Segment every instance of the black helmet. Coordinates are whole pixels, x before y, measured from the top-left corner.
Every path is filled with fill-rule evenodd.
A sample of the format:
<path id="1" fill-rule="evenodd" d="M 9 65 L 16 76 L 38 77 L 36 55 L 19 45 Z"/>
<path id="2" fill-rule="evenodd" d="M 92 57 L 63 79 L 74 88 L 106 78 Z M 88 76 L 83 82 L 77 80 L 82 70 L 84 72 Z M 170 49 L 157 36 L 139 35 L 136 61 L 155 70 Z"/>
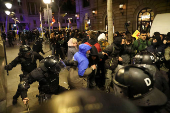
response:
<path id="1" fill-rule="evenodd" d="M 167 102 L 167 98 L 161 91 L 154 87 L 153 78 L 151 74 L 144 68 L 142 68 L 134 66 L 127 66 L 118 70 L 118 71 L 114 77 L 113 81 L 114 85 L 114 90 L 116 95 L 123 97 L 129 98 L 134 103 L 139 106 L 150 106 L 163 105 Z"/>
<path id="2" fill-rule="evenodd" d="M 145 51 L 141 51 L 143 52 L 139 52 L 137 55 L 136 54 L 134 58 L 133 56 L 133 62 L 131 63 L 136 64 L 153 64 L 157 62 L 158 60 L 157 56 L 155 54 Z"/>
<path id="3" fill-rule="evenodd" d="M 20 51 L 21 53 L 25 53 L 31 50 L 30 46 L 28 45 L 24 45 L 20 46 L 19 52 Z"/>
<path id="4" fill-rule="evenodd" d="M 30 58 L 31 56 L 31 51 L 30 53 L 31 49 L 29 45 L 22 45 L 21 47 L 20 45 L 19 54 L 18 55 L 23 57 Z"/>
<path id="5" fill-rule="evenodd" d="M 54 55 L 50 55 L 48 56 L 42 60 L 41 59 L 39 67 L 44 71 L 48 71 L 56 73 L 59 73 L 64 64 L 63 63 L 63 62 L 58 60 Z"/>

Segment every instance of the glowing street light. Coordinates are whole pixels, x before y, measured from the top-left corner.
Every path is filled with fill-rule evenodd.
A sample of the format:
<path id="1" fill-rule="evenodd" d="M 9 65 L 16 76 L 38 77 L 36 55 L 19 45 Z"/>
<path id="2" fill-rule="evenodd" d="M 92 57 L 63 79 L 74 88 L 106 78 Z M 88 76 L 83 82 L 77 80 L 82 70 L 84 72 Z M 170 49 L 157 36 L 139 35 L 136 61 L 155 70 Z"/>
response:
<path id="1" fill-rule="evenodd" d="M 44 0 L 42 1 L 46 4 L 50 4 L 51 2 L 51 0 Z"/>
<path id="2" fill-rule="evenodd" d="M 10 15 L 10 11 L 7 10 L 5 11 L 6 15 Z"/>
<path id="3" fill-rule="evenodd" d="M 48 17 L 48 22 L 49 30 L 49 34 L 51 34 L 50 26 L 49 13 L 49 6 L 48 6 L 51 2 L 51 0 L 43 0 L 44 3 L 47 4 Z"/>
<path id="4" fill-rule="evenodd" d="M 4 4 L 6 5 L 5 6 L 9 9 L 13 8 L 12 7 L 12 4 L 8 2 Z"/>

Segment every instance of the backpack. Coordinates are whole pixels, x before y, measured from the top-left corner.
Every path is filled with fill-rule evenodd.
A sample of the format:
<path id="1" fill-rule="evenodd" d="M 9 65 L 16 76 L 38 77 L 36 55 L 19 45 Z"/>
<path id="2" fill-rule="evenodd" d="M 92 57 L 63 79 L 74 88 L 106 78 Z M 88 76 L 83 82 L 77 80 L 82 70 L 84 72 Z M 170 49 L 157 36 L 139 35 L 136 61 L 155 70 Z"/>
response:
<path id="1" fill-rule="evenodd" d="M 88 42 L 83 43 L 86 44 L 90 46 L 90 47 L 95 46 L 98 52 L 102 51 L 101 50 L 100 48 L 100 44 L 98 43 L 94 43 L 96 44 L 92 45 Z"/>

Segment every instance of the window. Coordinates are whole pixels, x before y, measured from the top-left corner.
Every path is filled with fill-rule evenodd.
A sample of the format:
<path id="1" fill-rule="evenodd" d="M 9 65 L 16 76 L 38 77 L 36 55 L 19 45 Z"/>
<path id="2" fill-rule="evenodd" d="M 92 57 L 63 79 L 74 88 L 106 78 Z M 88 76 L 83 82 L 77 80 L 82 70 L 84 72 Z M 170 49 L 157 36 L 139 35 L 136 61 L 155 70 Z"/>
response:
<path id="1" fill-rule="evenodd" d="M 24 21 L 24 19 L 23 15 L 20 15 L 20 20 L 23 21 Z"/>
<path id="2" fill-rule="evenodd" d="M 66 23 L 69 23 L 69 20 L 67 18 Z"/>
<path id="3" fill-rule="evenodd" d="M 16 13 L 16 9 L 14 9 L 13 12 Z"/>
<path id="4" fill-rule="evenodd" d="M 148 24 L 149 24 L 150 27 L 152 23 L 154 18 L 154 11 L 153 13 L 152 9 L 149 8 L 145 8 L 143 9 L 138 13 L 137 22 L 137 28 L 139 31 L 146 30 L 148 30 L 145 32 L 149 32 L 151 30 L 145 27 L 147 23 Z"/>
<path id="5" fill-rule="evenodd" d="M 22 4 L 21 0 L 18 0 L 18 6 L 22 6 Z"/>
<path id="6" fill-rule="evenodd" d="M 36 26 L 36 20 L 33 20 L 34 26 L 35 28 Z"/>
<path id="7" fill-rule="evenodd" d="M 33 20 L 33 23 L 36 24 L 36 20 Z"/>
<path id="8" fill-rule="evenodd" d="M 19 13 L 22 14 L 23 12 L 22 13 L 22 8 L 19 8 Z"/>
<path id="9" fill-rule="evenodd" d="M 29 2 L 28 5 L 28 9 L 29 15 L 37 15 L 38 13 L 37 7 L 37 3 L 31 2 Z"/>
<path id="10" fill-rule="evenodd" d="M 65 23 L 65 19 L 62 19 L 62 23 Z"/>
<path id="11" fill-rule="evenodd" d="M 74 20 L 75 22 L 76 24 L 76 19 Z"/>
<path id="12" fill-rule="evenodd" d="M 3 21 L 2 16 L 0 16 L 0 21 Z"/>
<path id="13" fill-rule="evenodd" d="M 90 6 L 89 1 L 90 0 L 83 0 L 83 7 L 87 7 Z"/>

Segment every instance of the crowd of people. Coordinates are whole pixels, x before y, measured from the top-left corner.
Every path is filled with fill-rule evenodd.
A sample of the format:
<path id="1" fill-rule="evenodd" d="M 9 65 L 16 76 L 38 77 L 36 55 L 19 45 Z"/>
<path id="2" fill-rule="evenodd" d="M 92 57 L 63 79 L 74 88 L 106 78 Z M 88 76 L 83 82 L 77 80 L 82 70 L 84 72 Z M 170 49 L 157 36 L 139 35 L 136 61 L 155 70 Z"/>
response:
<path id="1" fill-rule="evenodd" d="M 38 81 L 39 83 L 39 90 L 40 94 L 39 102 L 41 103 L 45 100 L 51 98 L 51 94 L 57 94 L 64 92 L 68 90 L 63 87 L 59 85 L 59 73 L 62 67 L 67 68 L 69 72 L 68 79 L 69 90 L 80 89 L 102 90 L 107 93 L 114 93 L 116 97 L 124 98 L 129 100 L 141 110 L 145 113 L 153 113 L 157 112 L 162 113 L 166 113 L 170 112 L 169 103 L 170 91 L 169 89 L 170 83 L 164 76 L 168 76 L 170 80 L 170 32 L 165 35 L 155 32 L 153 36 L 149 36 L 147 31 L 141 31 L 138 39 L 134 38 L 129 31 L 123 32 L 115 32 L 113 35 L 113 43 L 111 44 L 108 43 L 108 36 L 107 32 L 95 32 L 93 31 L 79 32 L 79 30 L 67 31 L 54 31 L 49 35 L 48 31 L 46 32 L 45 37 L 49 42 L 50 48 L 52 51 L 51 55 L 43 59 L 41 55 L 34 58 L 35 53 L 39 52 L 45 54 L 42 49 L 42 40 L 38 38 L 34 45 L 34 49 L 32 49 L 37 52 L 31 52 L 29 46 L 26 46 L 24 42 L 20 49 L 20 53 L 18 57 L 8 65 L 4 67 L 6 70 L 10 70 L 18 64 L 20 63 L 22 67 L 23 75 L 16 94 L 13 98 L 13 104 L 17 104 L 17 99 L 20 95 L 23 100 L 24 104 L 26 104 L 28 100 L 27 93 L 28 89 L 33 82 Z M 31 63 L 36 65 L 36 62 L 32 62 L 38 59 L 40 60 L 40 64 L 37 68 L 30 65 Z M 168 72 L 164 75 L 161 70 L 162 67 L 167 68 Z M 24 67 L 24 65 L 31 66 L 31 71 L 24 73 L 28 67 Z M 41 46 L 35 46 L 39 44 Z M 40 98 L 45 98 L 44 100 Z"/>

